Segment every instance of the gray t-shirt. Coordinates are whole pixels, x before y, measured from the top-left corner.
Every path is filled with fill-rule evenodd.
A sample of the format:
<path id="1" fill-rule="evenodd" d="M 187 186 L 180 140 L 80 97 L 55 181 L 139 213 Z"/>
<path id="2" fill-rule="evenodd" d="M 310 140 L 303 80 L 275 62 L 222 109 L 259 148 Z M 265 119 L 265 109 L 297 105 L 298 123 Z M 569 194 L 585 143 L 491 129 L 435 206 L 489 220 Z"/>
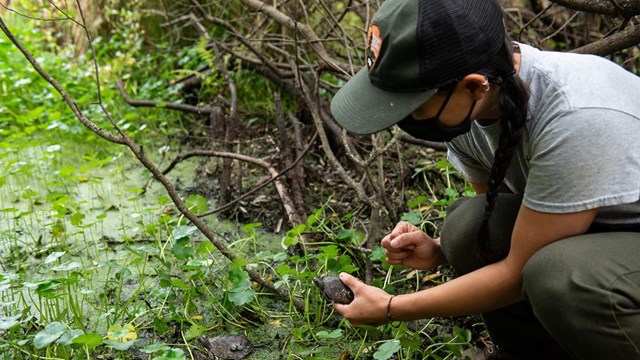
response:
<path id="1" fill-rule="evenodd" d="M 601 208 L 595 222 L 605 224 L 640 224 L 640 78 L 609 61 L 597 56 L 542 51 L 519 43 L 522 57 L 519 75 L 529 86 L 531 92 L 529 118 L 519 146 L 505 177 L 505 183 L 515 194 L 524 194 L 523 204 L 533 210 L 550 213 L 569 213 L 595 208 Z M 448 159 L 470 182 L 487 183 L 500 132 L 500 122 L 484 127 L 474 123 L 470 132 L 454 139 L 448 146 Z"/>

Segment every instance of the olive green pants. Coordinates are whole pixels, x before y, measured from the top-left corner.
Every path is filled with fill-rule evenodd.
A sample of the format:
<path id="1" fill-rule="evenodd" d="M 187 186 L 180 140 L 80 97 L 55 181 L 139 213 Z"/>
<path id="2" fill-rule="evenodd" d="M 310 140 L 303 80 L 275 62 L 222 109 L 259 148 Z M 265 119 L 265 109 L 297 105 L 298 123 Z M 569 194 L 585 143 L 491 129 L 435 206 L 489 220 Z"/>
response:
<path id="1" fill-rule="evenodd" d="M 586 234 L 557 241 L 543 248 L 533 255 L 523 270 L 523 292 L 525 301 L 482 315 L 493 342 L 509 353 L 525 359 L 640 359 L 640 232 L 613 232 L 609 231 Z M 459 200 L 449 207 L 441 235 L 442 249 L 450 264 L 459 275 L 468 273 L 487 264 L 477 256 L 476 235 L 484 208 L 484 195 Z M 490 225 L 492 245 L 500 249 L 503 257 L 508 253 L 512 231 L 522 197 L 509 194 L 500 194 Z"/>

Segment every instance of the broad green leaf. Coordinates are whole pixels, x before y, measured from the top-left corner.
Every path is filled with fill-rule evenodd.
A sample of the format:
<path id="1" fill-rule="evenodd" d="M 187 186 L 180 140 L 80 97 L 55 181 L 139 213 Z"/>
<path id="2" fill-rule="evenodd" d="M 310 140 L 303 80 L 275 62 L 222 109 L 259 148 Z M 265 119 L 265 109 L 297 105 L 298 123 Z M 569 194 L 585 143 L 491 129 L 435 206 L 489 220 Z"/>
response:
<path id="1" fill-rule="evenodd" d="M 37 349 L 41 349 L 45 347 L 60 338 L 67 329 L 66 325 L 62 323 L 58 322 L 53 322 L 48 324 L 45 328 L 36 334 L 33 341 L 34 345 Z"/>
<path id="2" fill-rule="evenodd" d="M 183 350 L 179 349 L 172 349 L 168 351 L 157 357 L 155 357 L 151 360 L 183 360 L 187 358 L 185 358 Z"/>
<path id="3" fill-rule="evenodd" d="M 169 326 L 168 325 L 165 321 L 161 319 L 156 317 L 153 322 L 154 331 L 159 335 L 163 335 L 169 330 Z"/>
<path id="4" fill-rule="evenodd" d="M 239 257 L 233 261 L 231 265 L 231 269 L 235 270 L 239 270 L 244 271 L 243 269 L 247 263 L 247 261 L 245 258 Z"/>
<path id="5" fill-rule="evenodd" d="M 335 245 L 330 245 L 328 246 L 324 246 L 319 249 L 323 252 L 319 255 L 320 260 L 321 259 L 333 259 L 337 258 L 339 251 L 338 247 Z"/>
<path id="6" fill-rule="evenodd" d="M 149 354 L 149 353 L 153 353 L 162 351 L 166 351 L 172 349 L 168 345 L 161 343 L 156 343 L 145 346 L 144 348 L 140 349 L 141 352 Z"/>
<path id="7" fill-rule="evenodd" d="M 70 262 L 59 266 L 54 267 L 50 270 L 57 271 L 68 271 L 80 268 L 83 266 L 78 262 Z"/>
<path id="8" fill-rule="evenodd" d="M 197 248 L 196 253 L 198 254 L 202 254 L 207 255 L 214 251 L 215 249 L 214 245 L 209 241 L 202 241 Z"/>
<path id="9" fill-rule="evenodd" d="M 210 267 L 213 263 L 213 259 L 191 259 L 187 262 L 186 266 L 197 268 L 206 268 Z"/>
<path id="10" fill-rule="evenodd" d="M 314 227 L 312 226 L 316 224 L 315 223 L 322 219 L 323 214 L 323 210 L 321 209 L 317 209 L 313 214 L 309 215 L 306 221 L 306 225 L 310 227 Z"/>
<path id="11" fill-rule="evenodd" d="M 135 327 L 131 324 L 126 324 L 123 326 L 119 324 L 113 324 L 108 330 L 107 339 L 112 340 L 117 340 L 122 342 L 126 342 L 137 339 L 137 333 Z"/>
<path id="12" fill-rule="evenodd" d="M 422 195 L 420 196 L 417 197 L 417 198 L 413 200 L 408 202 L 407 205 L 410 208 L 415 208 L 419 206 L 419 205 L 428 201 L 428 199 L 426 196 Z"/>
<path id="13" fill-rule="evenodd" d="M 255 229 L 261 227 L 263 224 L 260 222 L 256 222 L 258 223 L 252 223 L 242 226 L 242 230 L 246 232 L 252 233 Z"/>
<path id="14" fill-rule="evenodd" d="M 377 360 L 387 360 L 391 358 L 394 354 L 398 352 L 401 348 L 400 342 L 397 340 L 390 340 L 392 341 L 387 341 L 382 344 L 374 354 L 373 358 Z"/>
<path id="15" fill-rule="evenodd" d="M 18 315 L 11 317 L 4 317 L 0 318 L 0 330 L 7 330 L 20 323 L 19 320 L 22 317 L 19 313 Z"/>
<path id="16" fill-rule="evenodd" d="M 55 290 L 62 286 L 66 282 L 61 279 L 53 279 L 48 281 L 42 282 L 37 285 L 36 292 L 39 295 L 46 298 L 53 298 L 56 294 Z"/>
<path id="17" fill-rule="evenodd" d="M 422 215 L 420 211 L 416 210 L 413 210 L 406 213 L 401 217 L 401 220 L 406 221 L 412 224 L 417 226 L 421 224 L 422 219 Z"/>
<path id="18" fill-rule="evenodd" d="M 128 341 L 123 342 L 118 340 L 110 340 L 108 339 L 103 341 L 106 346 L 113 349 L 120 351 L 125 351 L 129 350 L 132 346 L 136 344 L 138 340 L 134 340 Z"/>
<path id="19" fill-rule="evenodd" d="M 232 284 L 234 288 L 238 288 L 250 286 L 248 273 L 244 270 L 239 268 L 231 269 L 228 273 L 228 278 Z"/>
<path id="20" fill-rule="evenodd" d="M 385 250 L 382 246 L 377 245 L 373 247 L 370 257 L 371 260 L 378 261 L 383 261 L 385 258 Z"/>
<path id="21" fill-rule="evenodd" d="M 193 194 L 188 196 L 188 197 L 185 201 L 186 206 L 193 212 L 196 213 L 202 213 L 206 211 L 207 211 L 208 207 L 206 198 L 200 195 L 193 195 Z"/>
<path id="22" fill-rule="evenodd" d="M 172 237 L 176 240 L 187 237 L 192 234 L 199 230 L 194 226 L 181 225 L 174 228 L 172 232 Z"/>
<path id="23" fill-rule="evenodd" d="M 239 307 L 249 302 L 253 299 L 255 295 L 255 291 L 250 288 L 246 289 L 236 290 L 229 292 L 229 300 L 235 305 Z"/>
<path id="24" fill-rule="evenodd" d="M 70 217 L 70 223 L 75 226 L 79 227 L 82 225 L 82 221 L 85 217 L 85 214 L 77 212 Z"/>
<path id="25" fill-rule="evenodd" d="M 303 233 L 303 232 L 307 230 L 307 225 L 305 224 L 300 224 L 287 232 L 286 235 L 288 237 L 296 237 Z"/>
<path id="26" fill-rule="evenodd" d="M 194 249 L 189 245 L 190 241 L 188 237 L 182 237 L 177 240 L 171 250 L 175 257 L 180 260 L 184 260 L 192 257 L 194 253 Z"/>
<path id="27" fill-rule="evenodd" d="M 236 269 L 229 270 L 228 277 L 232 286 L 231 290 L 228 292 L 229 300 L 237 306 L 241 306 L 251 301 L 255 295 L 255 291 L 251 288 L 251 284 L 248 273 L 241 269 Z"/>
<path id="28" fill-rule="evenodd" d="M 201 335 L 207 331 L 206 327 L 196 324 L 194 324 L 186 331 L 185 336 L 185 340 L 190 340 L 196 338 L 196 337 Z"/>
<path id="29" fill-rule="evenodd" d="M 470 330 L 468 329 L 463 329 L 457 326 L 453 326 L 453 332 L 456 336 L 457 337 L 456 341 L 458 342 L 462 341 L 463 342 L 470 342 L 472 338 L 472 334 Z"/>
<path id="30" fill-rule="evenodd" d="M 67 252 L 53 252 L 46 257 L 44 261 L 44 264 L 48 264 L 54 262 L 64 255 Z"/>
<path id="31" fill-rule="evenodd" d="M 320 331 L 316 333 L 316 337 L 320 338 L 321 339 L 336 339 L 341 338 L 343 334 L 342 329 L 338 328 L 330 332 L 324 331 Z"/>
<path id="32" fill-rule="evenodd" d="M 444 192 L 447 196 L 451 198 L 455 198 L 459 197 L 459 195 L 458 191 L 452 188 L 446 188 L 444 191 Z"/>
<path id="33" fill-rule="evenodd" d="M 289 257 L 289 255 L 285 252 L 280 252 L 274 256 L 273 260 L 277 262 L 280 261 L 286 261 Z"/>
<path id="34" fill-rule="evenodd" d="M 68 345 L 72 344 L 74 339 L 84 334 L 84 331 L 77 329 L 72 329 L 64 332 L 64 333 L 56 342 L 57 344 L 64 345 Z"/>
<path id="35" fill-rule="evenodd" d="M 351 230 L 344 230 L 340 231 L 337 235 L 337 239 L 340 240 L 344 240 L 342 241 L 348 240 L 352 238 L 354 234 L 354 231 L 350 229 Z"/>
<path id="36" fill-rule="evenodd" d="M 190 287 L 188 284 L 183 281 L 179 279 L 174 279 L 170 281 L 170 285 L 176 288 L 183 289 L 189 289 Z"/>
<path id="37" fill-rule="evenodd" d="M 90 349 L 94 348 L 103 343 L 103 338 L 99 334 L 93 333 L 86 334 L 80 335 L 73 339 L 72 346 L 77 347 L 86 347 Z"/>
<path id="38" fill-rule="evenodd" d="M 290 274 L 296 274 L 297 272 L 296 270 L 291 268 L 288 264 L 283 264 L 276 269 L 277 275 L 278 273 L 281 277 L 282 276 Z"/>

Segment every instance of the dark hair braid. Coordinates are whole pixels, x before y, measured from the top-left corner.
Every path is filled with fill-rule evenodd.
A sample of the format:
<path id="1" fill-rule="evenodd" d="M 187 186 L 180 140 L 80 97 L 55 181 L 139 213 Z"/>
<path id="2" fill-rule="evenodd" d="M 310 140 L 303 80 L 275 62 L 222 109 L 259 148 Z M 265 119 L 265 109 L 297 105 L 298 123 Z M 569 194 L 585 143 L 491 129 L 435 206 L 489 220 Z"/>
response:
<path id="1" fill-rule="evenodd" d="M 492 263 L 507 255 L 505 254 L 498 254 L 495 249 L 491 247 L 489 228 L 489 221 L 494 210 L 500 188 L 510 163 L 520 141 L 528 113 L 529 90 L 522 80 L 515 74 L 513 64 L 512 43 L 508 38 L 495 63 L 485 71 L 493 83 L 500 85 L 499 105 L 502 116 L 500 120 L 501 124 L 501 132 L 498 145 L 494 155 L 494 161 L 490 173 L 486 195 L 486 202 L 481 225 L 478 231 L 477 238 L 478 251 L 481 258 Z"/>

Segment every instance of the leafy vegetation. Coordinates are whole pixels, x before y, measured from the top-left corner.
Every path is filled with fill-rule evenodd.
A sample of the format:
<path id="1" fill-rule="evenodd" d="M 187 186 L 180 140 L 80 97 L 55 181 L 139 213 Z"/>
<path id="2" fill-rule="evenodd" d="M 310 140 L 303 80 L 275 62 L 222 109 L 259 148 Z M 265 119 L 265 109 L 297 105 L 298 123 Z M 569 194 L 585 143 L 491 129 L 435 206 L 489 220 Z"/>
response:
<path id="1" fill-rule="evenodd" d="M 454 359 L 483 329 L 477 318 L 434 319 L 355 329 L 333 312 L 311 280 L 320 276 L 348 271 L 391 293 L 406 293 L 446 281 L 450 276 L 448 267 L 425 273 L 387 265 L 377 239 L 397 220 L 406 220 L 437 236 L 446 206 L 459 197 L 474 195 L 437 150 L 397 145 L 398 133 L 351 141 L 341 150 L 341 136 L 328 134 L 319 146 L 313 133 L 320 130 L 315 119 L 326 115 L 321 106 L 346 76 L 338 71 L 321 71 L 312 45 L 291 45 L 299 33 L 260 14 L 254 20 L 238 2 L 222 2 L 188 9 L 200 15 L 186 19 L 182 2 L 170 6 L 161 1 L 145 2 L 147 13 L 136 4 L 115 0 L 100 0 L 98 14 L 80 14 L 76 7 L 56 9 L 49 4 L 14 0 L 11 7 L 30 18 L 5 10 L 0 15 L 51 76 L 59 81 L 93 122 L 110 132 L 118 128 L 136 141 L 156 163 L 164 165 L 194 148 L 248 154 L 297 175 L 277 174 L 294 194 L 302 195 L 293 208 L 304 217 L 287 216 L 274 189 L 260 187 L 265 181 L 258 165 L 206 158 L 179 162 L 165 174 L 177 185 L 188 209 L 202 216 L 235 258 L 225 257 L 175 205 L 165 191 L 126 148 L 105 141 L 83 126 L 55 91 L 33 68 L 6 37 L 0 37 L 0 214 L 0 359 L 182 359 L 201 358 L 203 349 L 195 339 L 230 333 L 246 333 L 256 347 L 253 357 L 261 359 Z M 315 30 L 327 22 L 347 24 L 326 29 L 326 37 L 356 38 L 364 21 L 338 1 L 328 8 L 317 2 L 305 21 Z M 583 44 L 571 33 L 540 41 L 549 49 Z M 253 31 L 260 26 L 265 52 L 253 51 L 240 34 Z M 90 43 L 70 42 L 84 28 L 68 18 L 96 24 Z M 251 270 L 291 296 L 284 301 L 254 280 Z M 616 53 L 619 61 L 636 70 L 637 48 Z M 146 106 L 129 106 L 115 83 L 119 79 L 132 99 L 153 99 Z M 515 34 L 538 42 L 538 29 L 516 29 Z M 176 104 L 193 106 L 210 112 L 172 112 Z M 345 53 L 344 43 L 327 42 L 327 52 Z M 282 77 L 270 77 L 261 65 L 265 58 Z M 280 9 L 303 18 L 305 8 Z M 158 27 L 157 13 L 173 14 Z M 337 57 L 357 63 L 358 54 Z M 341 170 L 360 181 L 350 185 Z M 250 189 L 256 193 L 232 204 Z M 198 22 L 206 25 L 206 33 L 196 30 Z M 340 21 L 331 16 L 344 13 Z"/>
<path id="2" fill-rule="evenodd" d="M 0 107 L 2 175 L 0 179 L 1 264 L 0 281 L 0 353 L 3 359 L 38 358 L 116 358 L 187 359 L 202 350 L 194 340 L 199 336 L 230 332 L 247 332 L 255 343 L 263 343 L 256 358 L 331 358 L 350 356 L 379 359 L 410 358 L 423 354 L 445 354 L 452 349 L 458 353 L 471 334 L 457 328 L 454 333 L 435 321 L 356 330 L 337 317 L 311 282 L 314 277 L 342 272 L 357 273 L 368 257 L 381 267 L 374 283 L 394 292 L 411 283 L 422 287 L 421 275 L 385 266 L 380 247 L 367 254 L 359 250 L 364 234 L 352 227 L 357 212 L 339 213 L 330 197 L 309 214 L 307 221 L 279 235 L 266 233 L 262 223 L 256 222 L 243 225 L 213 221 L 212 226 L 240 257 L 234 262 L 226 261 L 172 205 L 168 197 L 152 182 L 130 154 L 86 131 L 43 79 L 32 68 L 4 36 L 0 40 L 0 86 L 5 100 Z M 94 39 L 102 82 L 101 95 L 118 119 L 118 125 L 136 139 L 159 148 L 158 160 L 172 144 L 156 145 L 165 136 L 178 138 L 188 132 L 169 113 L 151 110 L 133 110 L 121 101 L 112 82 L 123 73 L 123 61 L 144 75 L 144 69 L 156 68 L 160 60 L 144 53 L 139 42 L 124 35 L 122 40 L 105 44 L 101 38 Z M 73 60 L 74 48 L 50 44 L 55 32 L 36 21 L 13 15 L 7 18 L 11 27 L 36 55 L 40 64 L 59 80 L 102 126 L 108 126 L 95 102 L 98 96 L 89 54 Z M 243 268 L 249 265 L 305 301 L 309 312 L 301 313 L 255 286 Z M 132 79 L 129 89 L 138 95 L 175 99 L 177 89 L 164 86 L 157 78 Z M 426 214 L 431 210 L 420 206 L 431 202 L 418 195 L 406 217 L 415 224 L 433 223 Z M 185 199 L 189 207 L 202 214 L 211 204 L 211 200 L 192 194 Z M 173 60 L 180 65 L 200 59 L 212 61 L 200 51 L 177 54 Z M 442 172 L 449 181 L 450 169 L 442 162 L 416 173 L 416 179 L 426 172 Z M 193 167 L 188 167 L 175 177 L 193 180 Z M 391 281 L 395 273 L 410 277 L 410 281 Z M 304 234 L 313 234 L 323 241 L 306 242 Z M 173 74 L 170 64 L 159 73 Z M 307 250 L 299 255 L 292 249 L 300 247 Z M 425 346 L 418 339 L 423 337 L 430 345 Z M 432 188 L 429 198 L 439 196 Z M 448 195 L 457 196 L 458 192 L 450 189 Z M 251 80 L 241 86 L 254 87 Z M 343 346 L 332 346 L 338 338 Z"/>

